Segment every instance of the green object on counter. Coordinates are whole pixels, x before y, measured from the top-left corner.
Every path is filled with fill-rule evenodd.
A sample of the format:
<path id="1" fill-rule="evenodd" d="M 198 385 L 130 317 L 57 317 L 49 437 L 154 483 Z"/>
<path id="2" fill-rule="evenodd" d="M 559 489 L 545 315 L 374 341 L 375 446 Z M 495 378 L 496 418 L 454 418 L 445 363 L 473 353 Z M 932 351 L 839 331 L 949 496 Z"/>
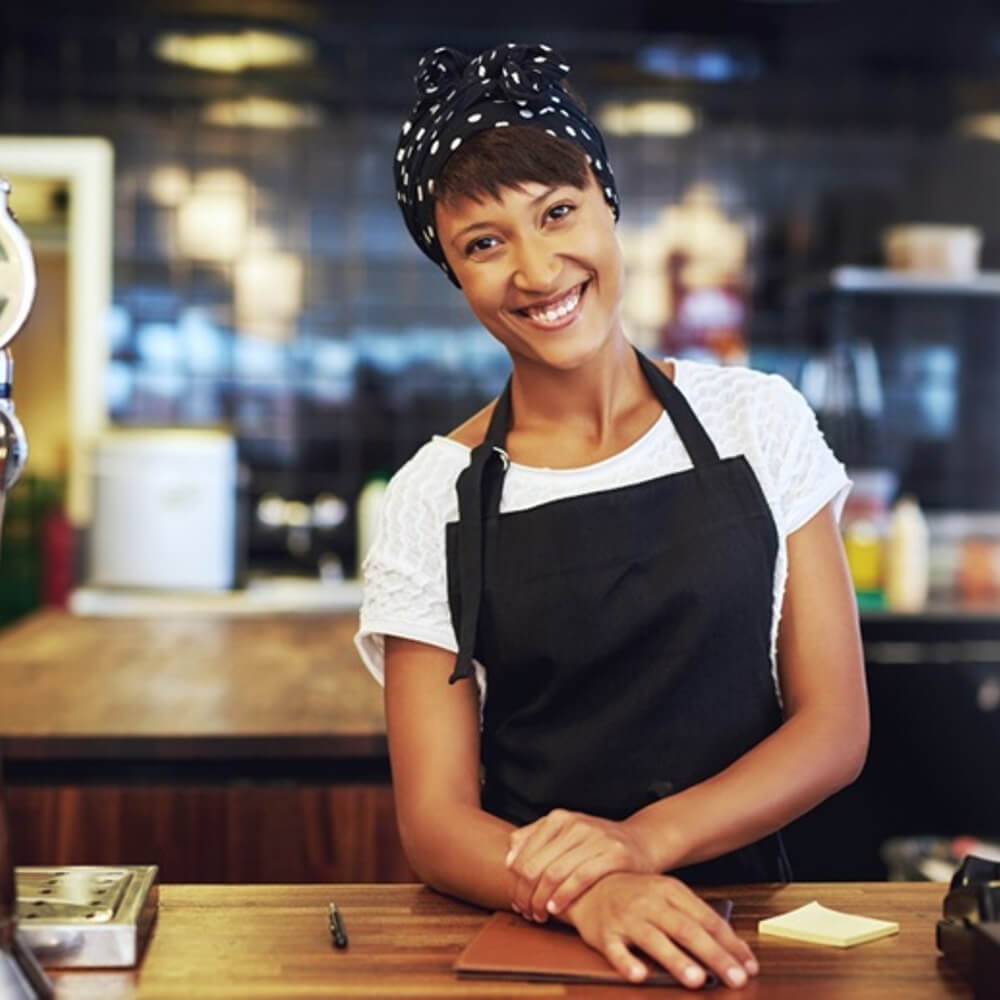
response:
<path id="1" fill-rule="evenodd" d="M 871 590 L 857 590 L 856 595 L 857 603 L 859 610 L 883 610 L 887 607 L 884 592 L 878 588 Z"/>
<path id="2" fill-rule="evenodd" d="M 61 502 L 63 487 L 59 482 L 32 476 L 24 476 L 13 487 L 7 497 L 0 547 L 0 626 L 9 624 L 36 609 L 41 603 L 42 575 L 42 524 L 45 513 Z"/>

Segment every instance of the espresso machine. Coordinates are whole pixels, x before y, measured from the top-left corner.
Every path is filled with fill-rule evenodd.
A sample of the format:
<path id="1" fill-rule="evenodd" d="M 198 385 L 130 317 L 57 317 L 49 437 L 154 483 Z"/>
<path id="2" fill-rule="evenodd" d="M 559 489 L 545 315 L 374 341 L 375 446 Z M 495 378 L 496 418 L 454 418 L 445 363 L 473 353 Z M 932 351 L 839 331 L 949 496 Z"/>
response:
<path id="1" fill-rule="evenodd" d="M 18 480 L 27 459 L 27 440 L 23 429 L 15 414 L 12 396 L 13 362 L 9 346 L 24 324 L 34 300 L 36 287 L 34 260 L 27 240 L 17 224 L 8 206 L 10 183 L 0 177 L 0 558 L 2 554 L 3 513 L 7 493 Z M 0 774 L 0 997 L 16 999 L 53 997 L 53 988 L 18 930 L 16 889 L 2 782 Z"/>

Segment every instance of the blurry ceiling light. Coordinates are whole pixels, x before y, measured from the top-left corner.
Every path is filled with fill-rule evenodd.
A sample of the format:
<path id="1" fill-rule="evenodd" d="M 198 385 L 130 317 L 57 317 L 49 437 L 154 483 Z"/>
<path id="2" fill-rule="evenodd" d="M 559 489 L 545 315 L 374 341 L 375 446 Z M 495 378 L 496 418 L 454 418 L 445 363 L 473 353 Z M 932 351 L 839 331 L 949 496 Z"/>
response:
<path id="1" fill-rule="evenodd" d="M 242 254 L 234 267 L 235 316 L 237 329 L 241 332 L 280 340 L 288 339 L 293 333 L 303 302 L 304 269 L 302 258 L 293 253 L 278 251 L 251 251 Z"/>
<path id="2" fill-rule="evenodd" d="M 194 187 L 197 192 L 219 191 L 238 195 L 244 198 L 248 197 L 251 187 L 249 180 L 242 172 L 233 168 L 224 167 L 200 171 L 195 178 Z"/>
<path id="3" fill-rule="evenodd" d="M 315 47 L 312 42 L 295 36 L 268 31 L 244 30 L 240 32 L 191 34 L 170 33 L 159 36 L 154 44 L 154 52 L 161 60 L 206 71 L 235 74 L 253 69 L 285 68 L 307 64 L 315 59 Z"/>
<path id="4" fill-rule="evenodd" d="M 683 136 L 693 131 L 697 126 L 697 113 L 692 107 L 684 103 L 672 101 L 648 100 L 632 104 L 608 103 L 598 110 L 598 122 L 602 129 L 613 135 Z"/>
<path id="5" fill-rule="evenodd" d="M 250 185 L 241 172 L 228 168 L 202 171 L 196 177 L 191 192 L 178 207 L 177 216 L 178 243 L 181 253 L 190 259 L 222 263 L 232 261 L 242 252 L 248 226 Z"/>
<path id="6" fill-rule="evenodd" d="M 155 168 L 149 176 L 149 193 L 154 202 L 165 207 L 176 207 L 187 197 L 191 188 L 191 178 L 189 172 L 183 167 L 168 164 Z"/>
<path id="7" fill-rule="evenodd" d="M 965 136 L 993 141 L 1000 141 L 1000 112 L 986 112 L 966 115 L 961 118 L 958 123 L 958 131 Z"/>
<path id="8" fill-rule="evenodd" d="M 210 124 L 231 127 L 246 127 L 268 129 L 284 129 L 312 127 L 322 123 L 322 112 L 316 105 L 301 104 L 268 98 L 252 96 L 237 100 L 220 100 L 207 104 L 202 113 L 202 120 Z"/>

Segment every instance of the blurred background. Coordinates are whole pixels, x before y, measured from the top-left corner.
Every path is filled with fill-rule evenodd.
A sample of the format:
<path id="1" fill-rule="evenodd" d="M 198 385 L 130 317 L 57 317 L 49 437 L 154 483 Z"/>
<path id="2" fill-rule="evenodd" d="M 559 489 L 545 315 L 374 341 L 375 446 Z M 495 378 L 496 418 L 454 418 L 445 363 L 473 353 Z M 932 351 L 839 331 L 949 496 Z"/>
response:
<path id="1" fill-rule="evenodd" d="M 505 354 L 474 321 L 461 296 L 411 244 L 395 203 L 390 163 L 399 126 L 414 97 L 412 76 L 420 54 L 442 43 L 473 53 L 501 41 L 548 41 L 572 63 L 571 81 L 604 131 L 623 200 L 620 228 L 628 269 L 627 331 L 644 350 L 780 372 L 807 396 L 829 441 L 857 482 L 842 525 L 863 615 L 870 688 L 881 727 L 873 748 L 874 798 L 901 795 L 870 843 L 912 830 L 1000 835 L 1000 807 L 976 782 L 977 762 L 996 758 L 1000 729 L 1000 198 L 1000 10 L 959 0 L 945 5 L 838 0 L 510 1 L 497 5 L 299 0 L 182 0 L 57 4 L 7 2 L 0 13 L 0 172 L 13 182 L 12 204 L 36 251 L 41 291 L 28 330 L 15 344 L 15 401 L 32 443 L 30 465 L 8 500 L 0 584 L 0 624 L 47 604 L 84 613 L 123 612 L 194 593 L 240 597 L 282 584 L 295 607 L 356 607 L 356 575 L 385 481 L 432 433 L 445 433 L 498 392 L 510 368 Z M 881 873 L 872 851 L 800 870 L 805 878 Z M 855 801 L 851 811 L 813 823 L 813 858 L 869 811 Z M 892 855 L 898 872 L 926 859 L 910 842 Z"/>
<path id="2" fill-rule="evenodd" d="M 98 137 L 108 143 L 107 195 L 51 176 L 13 176 L 13 204 L 39 255 L 42 291 L 30 334 L 17 344 L 17 403 L 34 448 L 28 474 L 10 503 L 50 510 L 61 499 L 73 531 L 73 565 L 50 567 L 52 598 L 89 577 L 127 583 L 119 568 L 94 564 L 94 495 L 100 483 L 113 490 L 122 461 L 134 472 L 163 443 L 134 437 L 101 445 L 106 429 L 216 427 L 234 436 L 239 460 L 231 578 L 191 582 L 229 585 L 263 573 L 353 577 L 357 562 L 357 501 L 365 483 L 393 472 L 433 432 L 446 432 L 498 390 L 509 368 L 504 354 L 474 322 L 461 297 L 412 246 L 394 203 L 390 166 L 397 129 L 413 98 L 412 73 L 420 53 L 441 42 L 474 52 L 500 39 L 546 40 L 568 56 L 574 82 L 605 131 L 623 196 L 622 234 L 631 274 L 626 312 L 629 333 L 646 349 L 780 371 L 808 395 L 835 450 L 850 466 L 882 470 L 870 483 L 880 505 L 898 491 L 914 492 L 927 511 L 985 512 L 1000 508 L 1000 436 L 993 433 L 998 379 L 1000 212 L 994 181 L 1000 174 L 1000 14 L 972 5 L 859 4 L 846 1 L 575 4 L 572 10 L 541 0 L 484 8 L 449 4 L 156 0 L 148 4 L 5 4 L 0 32 L 0 133 L 7 137 Z M 110 199 L 110 240 L 72 239 L 73 198 Z M 94 322 L 75 316 L 66 273 L 87 266 L 91 287 L 107 282 L 107 306 Z M 3 591 L 6 617 L 45 597 L 41 566 L 26 555 L 19 571 L 37 583 Z M 218 476 L 229 476 L 222 447 L 215 456 Z M 202 469 L 213 469 L 211 448 L 203 448 Z M 70 246 L 98 259 L 73 261 Z"/>

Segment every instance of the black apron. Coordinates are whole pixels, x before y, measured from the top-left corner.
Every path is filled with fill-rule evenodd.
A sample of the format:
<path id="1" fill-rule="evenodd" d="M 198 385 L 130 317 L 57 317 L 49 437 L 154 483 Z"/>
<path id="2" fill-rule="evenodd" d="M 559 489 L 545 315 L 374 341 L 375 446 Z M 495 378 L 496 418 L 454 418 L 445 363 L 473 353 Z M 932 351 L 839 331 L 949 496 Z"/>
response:
<path id="1" fill-rule="evenodd" d="M 446 525 L 449 604 L 460 647 L 451 681 L 470 676 L 473 656 L 486 668 L 487 688 L 482 728 L 483 808 L 521 827 L 560 807 L 620 821 L 652 802 L 714 776 L 773 732 L 783 721 L 771 674 L 770 645 L 777 532 L 758 480 L 744 456 L 722 459 L 681 392 L 653 363 L 637 352 L 642 371 L 671 419 L 693 463 L 693 469 L 622 487 L 551 501 L 529 509 L 498 513 L 507 458 L 503 448 L 510 417 L 510 382 L 497 402 L 484 443 L 475 448 L 458 481 L 459 521 Z M 792 875 L 777 833 L 730 854 L 673 872 L 696 885 L 789 880 Z"/>

